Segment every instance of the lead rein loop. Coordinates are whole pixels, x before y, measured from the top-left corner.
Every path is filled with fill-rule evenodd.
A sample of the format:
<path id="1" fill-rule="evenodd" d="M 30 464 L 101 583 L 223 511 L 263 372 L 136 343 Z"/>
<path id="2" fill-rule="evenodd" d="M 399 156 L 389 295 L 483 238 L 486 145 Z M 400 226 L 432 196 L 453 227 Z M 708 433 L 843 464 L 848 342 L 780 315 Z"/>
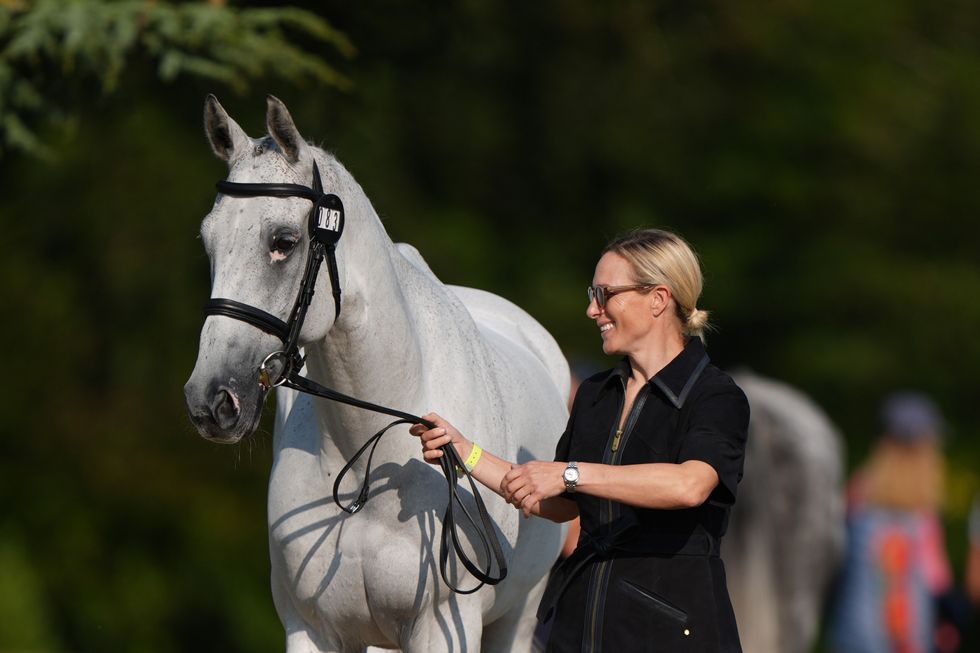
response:
<path id="1" fill-rule="evenodd" d="M 454 446 L 448 444 L 440 448 L 444 454 L 439 462 L 447 482 L 449 499 L 444 515 L 440 551 L 440 574 L 452 591 L 462 594 L 472 594 L 485 584 L 496 585 L 507 577 L 506 559 L 495 532 L 495 525 L 490 518 L 475 481 L 465 466 Z M 333 498 L 336 505 L 349 514 L 358 513 L 370 497 L 370 476 L 373 454 L 384 434 L 395 425 L 420 423 L 431 429 L 435 424 L 418 416 L 355 398 L 300 376 L 296 370 L 288 376 L 283 385 L 292 389 L 360 408 L 393 416 L 397 418 L 368 439 L 340 471 L 333 486 Z M 466 554 L 458 535 L 456 512 L 458 506 L 466 522 L 474 528 L 487 563 L 485 569 L 480 569 Z M 342 480 L 365 451 L 369 451 L 367 465 L 361 487 L 355 500 L 348 506 L 342 504 L 339 497 Z M 453 584 L 448 578 L 448 564 L 450 548 L 454 551 L 460 562 L 480 583 L 474 587 L 465 591 Z M 467 509 L 457 491 L 458 478 L 456 470 L 461 470 L 469 483 L 477 510 L 479 523 Z M 496 564 L 497 574 L 492 573 Z"/>

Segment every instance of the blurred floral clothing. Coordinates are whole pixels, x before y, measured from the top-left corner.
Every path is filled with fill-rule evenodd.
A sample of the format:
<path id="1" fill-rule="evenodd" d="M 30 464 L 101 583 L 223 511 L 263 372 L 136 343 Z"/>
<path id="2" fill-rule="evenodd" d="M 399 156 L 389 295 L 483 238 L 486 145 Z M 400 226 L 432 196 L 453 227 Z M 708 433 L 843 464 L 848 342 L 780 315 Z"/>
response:
<path id="1" fill-rule="evenodd" d="M 923 511 L 915 512 L 865 505 L 854 492 L 848 519 L 848 546 L 832 631 L 833 649 L 836 653 L 929 653 L 934 650 L 933 640 L 936 623 L 935 598 L 950 588 L 952 580 L 939 518 L 934 512 Z"/>

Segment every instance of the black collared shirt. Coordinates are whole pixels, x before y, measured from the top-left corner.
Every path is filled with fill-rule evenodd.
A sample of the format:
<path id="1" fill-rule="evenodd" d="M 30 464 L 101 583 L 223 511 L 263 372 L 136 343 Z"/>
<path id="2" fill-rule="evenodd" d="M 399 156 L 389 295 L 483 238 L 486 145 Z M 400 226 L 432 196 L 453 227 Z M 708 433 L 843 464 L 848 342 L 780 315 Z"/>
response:
<path id="1" fill-rule="evenodd" d="M 699 460 L 711 465 L 719 475 L 719 482 L 704 507 L 669 511 L 635 508 L 613 502 L 612 514 L 602 512 L 599 499 L 580 493 L 565 495 L 578 501 L 584 531 L 594 532 L 626 511 L 634 512 L 641 523 L 653 521 L 652 526 L 684 531 L 700 522 L 714 537 L 721 537 L 726 527 L 728 508 L 734 503 L 737 485 L 742 475 L 749 409 L 745 395 L 729 376 L 711 364 L 700 339 L 691 337 L 680 354 L 648 381 L 638 394 L 618 441 L 616 436 L 623 408 L 626 384 L 632 369 L 624 358 L 617 367 L 589 378 L 578 389 L 566 430 L 556 448 L 555 461 L 593 462 L 622 465 L 657 462 L 672 463 Z"/>
<path id="2" fill-rule="evenodd" d="M 609 551 L 581 572 L 561 597 L 548 651 L 654 650 L 659 651 L 739 651 L 738 637 L 717 546 L 727 527 L 728 517 L 742 473 L 749 414 L 746 396 L 728 375 L 710 363 L 700 339 L 691 338 L 680 353 L 640 389 L 620 434 L 619 429 L 631 367 L 625 358 L 617 367 L 587 379 L 579 386 L 565 433 L 556 447 L 555 460 L 625 465 L 649 463 L 680 463 L 696 459 L 713 466 L 720 482 L 702 506 L 673 510 L 639 508 L 579 492 L 564 495 L 578 503 L 584 542 L 615 531 L 625 523 L 634 524 L 650 551 Z M 679 544 L 703 540 L 711 544 L 709 553 Z"/>

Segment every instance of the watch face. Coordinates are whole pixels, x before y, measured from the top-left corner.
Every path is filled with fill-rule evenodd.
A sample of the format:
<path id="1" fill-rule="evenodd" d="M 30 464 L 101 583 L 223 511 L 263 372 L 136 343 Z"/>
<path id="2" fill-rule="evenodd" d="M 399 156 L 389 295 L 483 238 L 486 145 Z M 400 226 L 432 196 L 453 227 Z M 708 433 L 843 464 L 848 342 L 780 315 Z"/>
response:
<path id="1" fill-rule="evenodd" d="M 577 482 L 579 477 L 579 473 L 578 469 L 574 468 L 566 468 L 563 475 L 564 480 L 568 483 L 573 483 Z"/>

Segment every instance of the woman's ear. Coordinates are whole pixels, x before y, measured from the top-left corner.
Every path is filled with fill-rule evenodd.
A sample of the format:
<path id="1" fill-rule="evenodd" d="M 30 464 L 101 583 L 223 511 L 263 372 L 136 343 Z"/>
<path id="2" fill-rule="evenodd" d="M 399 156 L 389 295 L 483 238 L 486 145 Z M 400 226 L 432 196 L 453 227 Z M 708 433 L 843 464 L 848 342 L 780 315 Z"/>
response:
<path id="1" fill-rule="evenodd" d="M 651 290 L 649 294 L 652 311 L 654 316 L 659 318 L 671 305 L 672 296 L 668 287 L 664 285 L 658 285 Z"/>

